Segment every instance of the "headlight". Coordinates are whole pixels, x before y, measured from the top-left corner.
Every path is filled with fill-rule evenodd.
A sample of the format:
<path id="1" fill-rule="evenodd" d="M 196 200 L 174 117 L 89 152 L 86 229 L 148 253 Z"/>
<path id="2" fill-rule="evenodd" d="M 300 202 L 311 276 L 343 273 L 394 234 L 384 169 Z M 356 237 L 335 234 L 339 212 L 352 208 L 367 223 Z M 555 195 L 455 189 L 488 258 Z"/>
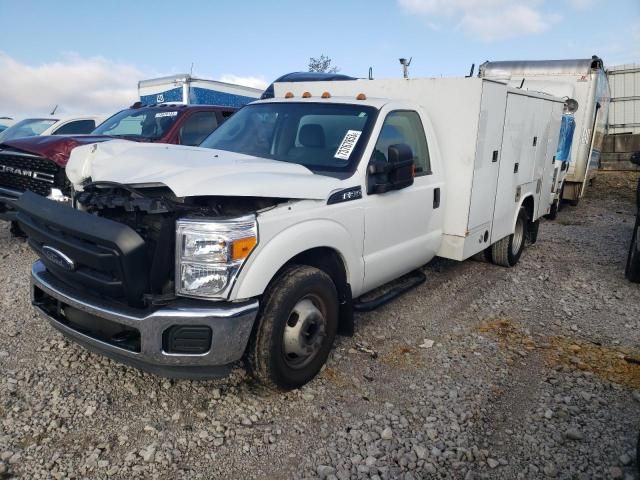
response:
<path id="1" fill-rule="evenodd" d="M 178 219 L 176 226 L 176 294 L 185 296 L 211 298 L 221 297 L 257 243 L 257 227 L 255 215 L 226 220 Z"/>

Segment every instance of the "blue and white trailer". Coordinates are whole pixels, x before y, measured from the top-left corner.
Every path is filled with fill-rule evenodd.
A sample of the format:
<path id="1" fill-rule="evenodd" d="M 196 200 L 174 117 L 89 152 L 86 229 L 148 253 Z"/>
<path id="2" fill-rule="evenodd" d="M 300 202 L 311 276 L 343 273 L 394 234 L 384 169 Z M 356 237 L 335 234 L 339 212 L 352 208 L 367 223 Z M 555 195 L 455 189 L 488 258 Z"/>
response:
<path id="1" fill-rule="evenodd" d="M 138 81 L 138 91 L 141 103 L 149 105 L 163 103 L 178 103 L 196 105 L 212 105 L 239 108 L 259 98 L 262 93 L 262 90 L 235 84 L 205 79 L 195 78 L 188 74 L 179 74 L 170 76 Z"/>

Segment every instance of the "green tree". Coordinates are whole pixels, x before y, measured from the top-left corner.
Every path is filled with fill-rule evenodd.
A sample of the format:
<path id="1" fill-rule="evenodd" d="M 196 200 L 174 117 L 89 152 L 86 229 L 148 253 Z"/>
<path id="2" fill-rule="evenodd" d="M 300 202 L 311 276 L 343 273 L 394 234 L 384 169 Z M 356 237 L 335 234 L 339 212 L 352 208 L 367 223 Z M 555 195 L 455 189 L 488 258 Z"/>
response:
<path id="1" fill-rule="evenodd" d="M 336 73 L 339 71 L 339 67 L 332 65 L 332 61 L 330 57 L 321 54 L 321 56 L 317 58 L 313 57 L 310 57 L 308 67 L 308 72 Z"/>

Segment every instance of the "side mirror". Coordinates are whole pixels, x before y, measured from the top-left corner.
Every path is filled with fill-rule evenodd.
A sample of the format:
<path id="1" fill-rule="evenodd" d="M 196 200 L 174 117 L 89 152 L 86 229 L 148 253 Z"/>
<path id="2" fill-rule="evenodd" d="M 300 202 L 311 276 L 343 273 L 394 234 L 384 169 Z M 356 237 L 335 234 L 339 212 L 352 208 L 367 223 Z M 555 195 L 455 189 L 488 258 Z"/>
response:
<path id="1" fill-rule="evenodd" d="M 638 152 L 636 152 L 631 155 L 630 160 L 633 163 L 640 166 L 640 151 Z"/>
<path id="2" fill-rule="evenodd" d="M 368 168 L 369 177 L 367 194 L 377 194 L 405 188 L 413 184 L 414 180 L 414 155 L 411 148 L 405 144 L 395 144 L 389 146 L 387 155 L 388 161 L 372 161 Z"/>

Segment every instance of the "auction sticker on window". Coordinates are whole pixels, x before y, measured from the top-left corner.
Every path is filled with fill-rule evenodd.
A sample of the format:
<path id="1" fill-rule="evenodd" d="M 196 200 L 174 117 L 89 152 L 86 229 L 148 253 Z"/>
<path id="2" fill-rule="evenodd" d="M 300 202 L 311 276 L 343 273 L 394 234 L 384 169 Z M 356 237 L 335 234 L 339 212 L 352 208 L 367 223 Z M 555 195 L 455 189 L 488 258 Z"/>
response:
<path id="1" fill-rule="evenodd" d="M 155 114 L 155 118 L 170 117 L 172 117 L 177 116 L 178 112 L 176 111 L 171 111 L 167 112 L 163 112 L 157 113 Z"/>
<path id="2" fill-rule="evenodd" d="M 334 158 L 345 160 L 349 160 L 349 158 L 356 145 L 359 138 L 362 132 L 353 130 L 348 130 L 343 139 L 334 156 Z"/>

